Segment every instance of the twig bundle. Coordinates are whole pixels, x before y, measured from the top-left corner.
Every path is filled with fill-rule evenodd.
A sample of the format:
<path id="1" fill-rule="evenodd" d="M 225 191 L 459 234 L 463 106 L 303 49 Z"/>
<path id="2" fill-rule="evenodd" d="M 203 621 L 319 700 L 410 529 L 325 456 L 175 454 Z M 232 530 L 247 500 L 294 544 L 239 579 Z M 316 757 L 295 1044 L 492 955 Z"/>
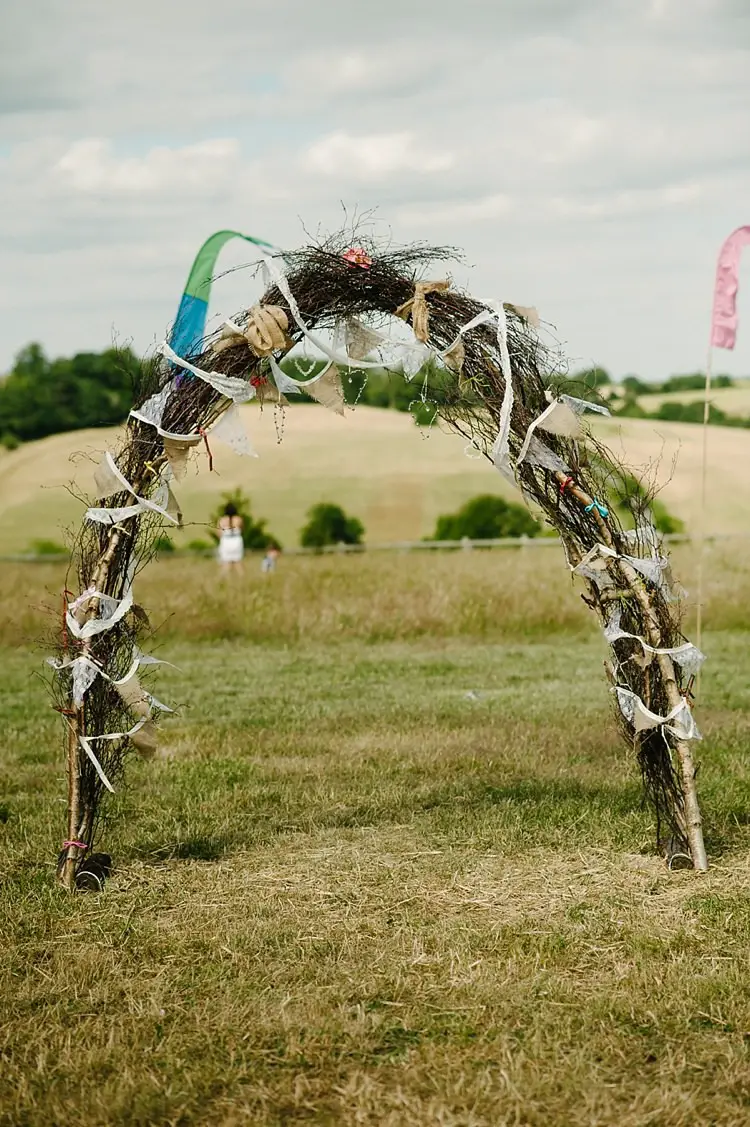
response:
<path id="1" fill-rule="evenodd" d="M 688 701 L 692 672 L 702 656 L 683 640 L 669 572 L 644 513 L 638 513 L 635 533 L 624 530 L 607 499 L 608 487 L 622 472 L 603 446 L 581 442 L 578 418 L 587 404 L 560 395 L 558 372 L 534 329 L 531 313 L 512 306 L 490 308 L 442 280 L 429 283 L 423 271 L 455 256 L 450 249 L 425 246 L 383 251 L 375 242 L 348 249 L 344 234 L 285 256 L 283 275 L 276 259 L 262 300 L 207 340 L 198 356 L 158 358 L 146 366 L 117 466 L 130 488 L 107 497 L 107 509 L 122 509 L 136 499 L 164 498 L 176 449 L 198 442 L 235 400 L 257 395 L 283 404 L 293 382 L 283 376 L 276 361 L 313 331 L 330 330 L 338 341 L 364 336 L 372 346 L 378 327 L 395 315 L 412 324 L 421 365 L 431 357 L 419 395 L 435 404 L 440 417 L 515 482 L 559 534 L 570 566 L 584 577 L 587 602 L 597 614 L 613 647 L 609 674 L 619 702 L 618 718 L 627 742 L 635 746 L 647 794 L 656 811 L 658 840 L 668 854 L 686 853 L 697 868 L 706 867 L 690 743 L 696 734 Z M 124 756 L 158 717 L 158 708 L 112 682 L 125 675 L 148 622 L 135 606 L 111 627 L 84 640 L 63 637 L 58 658 L 88 657 L 102 672 L 75 701 L 72 684 L 62 682 L 60 706 L 68 725 L 69 822 L 59 876 L 71 888 L 80 858 L 93 845 L 105 783 L 121 775 Z M 80 624 L 102 616 L 103 595 L 118 600 L 128 596 L 134 572 L 148 560 L 166 507 L 144 508 L 106 524 L 87 519 L 75 545 L 74 564 L 79 591 L 96 591 L 75 609 Z M 97 743 L 98 772 L 84 745 L 101 734 L 131 731 L 134 706 L 143 726 L 137 733 Z M 329 364 L 327 405 L 336 406 L 337 365 Z M 360 367 L 362 351 L 351 348 L 351 367 Z"/>

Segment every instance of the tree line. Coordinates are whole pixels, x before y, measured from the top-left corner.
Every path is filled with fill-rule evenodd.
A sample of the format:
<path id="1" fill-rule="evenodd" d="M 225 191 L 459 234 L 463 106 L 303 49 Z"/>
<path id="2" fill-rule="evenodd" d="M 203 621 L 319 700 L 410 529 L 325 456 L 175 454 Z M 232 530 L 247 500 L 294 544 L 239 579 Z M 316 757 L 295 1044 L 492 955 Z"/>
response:
<path id="1" fill-rule="evenodd" d="M 110 348 L 100 353 L 82 352 L 68 358 L 49 359 L 39 343 L 31 343 L 18 354 L 8 375 L 0 381 L 0 443 L 10 450 L 19 444 L 62 432 L 123 423 L 130 409 L 141 361 L 130 348 Z M 561 389 L 585 397 L 609 402 L 614 414 L 691 422 L 702 422 L 702 404 L 664 403 L 652 414 L 639 401 L 645 395 L 703 388 L 703 373 L 671 377 L 662 383 L 647 383 L 632 375 L 615 385 L 606 369 L 595 366 L 558 381 Z M 353 370 L 342 377 L 346 402 L 410 412 L 420 426 L 432 423 L 446 374 L 434 364 L 409 381 L 397 372 L 381 369 Z M 710 421 L 722 425 L 750 425 L 750 421 L 729 416 L 712 405 Z M 732 386 L 731 377 L 720 375 L 713 381 L 716 387 Z M 282 364 L 291 375 L 299 376 L 291 361 Z M 295 398 L 297 402 L 314 402 L 304 393 Z M 323 367 L 322 360 L 309 375 L 317 374 Z"/>
<path id="2" fill-rule="evenodd" d="M 10 371 L 4 379 L 0 378 L 0 443 L 10 450 L 22 443 L 73 430 L 121 424 L 126 419 L 132 403 L 141 361 L 130 348 L 111 348 L 99 353 L 83 352 L 68 358 L 48 359 L 40 343 L 31 343 L 18 354 Z M 420 402 L 421 381 L 411 384 L 390 372 L 375 370 L 367 376 L 356 370 L 343 378 L 346 402 L 411 411 L 419 423 L 429 423 L 435 410 Z M 294 398 L 298 402 L 315 402 L 304 394 Z M 323 366 L 322 361 L 309 375 L 316 375 Z M 299 378 L 299 373 L 292 369 L 290 374 Z"/>
<path id="3" fill-rule="evenodd" d="M 33 342 L 19 353 L 9 374 L 0 383 L 0 440 L 7 447 L 66 431 L 119 424 L 125 419 L 132 405 L 135 382 L 141 362 L 129 348 L 112 348 L 100 353 L 84 352 L 69 358 L 48 359 L 41 345 Z"/>

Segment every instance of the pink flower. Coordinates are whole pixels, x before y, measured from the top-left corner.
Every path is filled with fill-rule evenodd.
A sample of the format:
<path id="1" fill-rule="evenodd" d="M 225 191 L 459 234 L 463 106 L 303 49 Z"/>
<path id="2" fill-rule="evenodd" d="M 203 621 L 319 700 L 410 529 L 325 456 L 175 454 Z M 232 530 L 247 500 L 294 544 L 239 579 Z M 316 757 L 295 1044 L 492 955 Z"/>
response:
<path id="1" fill-rule="evenodd" d="M 343 259 L 351 265 L 359 266 L 365 269 L 369 269 L 372 263 L 371 257 L 361 247 L 351 247 L 342 255 Z"/>

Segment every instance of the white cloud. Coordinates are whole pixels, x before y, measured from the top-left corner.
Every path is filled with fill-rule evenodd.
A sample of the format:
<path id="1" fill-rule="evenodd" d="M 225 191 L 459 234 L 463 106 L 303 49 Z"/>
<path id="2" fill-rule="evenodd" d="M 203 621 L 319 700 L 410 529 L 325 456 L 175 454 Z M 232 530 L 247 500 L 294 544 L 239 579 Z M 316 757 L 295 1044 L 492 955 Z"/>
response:
<path id="1" fill-rule="evenodd" d="M 693 203 L 702 196 L 702 188 L 697 182 L 673 185 L 658 189 L 617 192 L 599 199 L 592 200 L 558 197 L 551 200 L 551 209 L 554 213 L 564 217 L 584 217 L 601 218 L 638 215 L 662 209 L 678 207 Z"/>
<path id="2" fill-rule="evenodd" d="M 172 189 L 178 184 L 182 188 L 211 189 L 228 177 L 238 164 L 240 149 L 236 139 L 213 139 L 180 148 L 162 146 L 151 149 L 141 157 L 117 157 L 112 142 L 101 138 L 89 138 L 74 142 L 57 161 L 54 170 L 64 184 L 80 192 L 97 193 L 157 193 Z"/>
<path id="3" fill-rule="evenodd" d="M 474 200 L 439 203 L 429 203 L 400 210 L 397 216 L 399 223 L 405 226 L 421 227 L 429 226 L 435 229 L 442 225 L 450 227 L 456 224 L 474 224 L 506 216 L 513 208 L 513 202 L 510 197 L 502 194 L 494 194 Z"/>
<path id="4" fill-rule="evenodd" d="M 365 180 L 387 178 L 397 173 L 437 173 L 450 168 L 453 163 L 453 153 L 423 147 L 411 132 L 403 131 L 392 133 L 353 135 L 342 130 L 322 137 L 309 146 L 303 158 L 305 166 L 311 171 L 324 176 L 342 176 L 355 180 Z"/>
<path id="5" fill-rule="evenodd" d="M 341 200 L 350 213 L 376 208 L 384 235 L 403 241 L 419 238 L 462 246 L 475 269 L 463 279 L 478 293 L 503 293 L 539 308 L 558 327 L 573 357 L 651 376 L 696 366 L 703 355 L 716 250 L 730 229 L 750 220 L 750 157 L 746 143 L 750 83 L 750 6 L 746 0 L 478 0 L 430 0 L 429 9 L 393 0 L 367 6 L 346 0 L 266 6 L 261 20 L 240 0 L 182 0 L 178 20 L 172 0 L 133 0 L 118 14 L 98 0 L 38 0 L 33 4 L 0 4 L 0 39 L 15 46 L 0 77 L 0 310 L 1 370 L 16 350 L 41 332 L 51 353 L 105 345 L 113 329 L 145 346 L 164 330 L 198 244 L 213 230 L 231 226 L 292 247 L 306 238 L 303 228 L 324 232 L 342 224 Z M 732 370 L 750 372 L 750 282 L 742 280 L 739 349 L 721 360 Z M 252 287 L 240 272 L 220 281 L 216 299 L 227 312 L 240 308 Z M 219 266 L 239 264 L 242 249 L 229 247 Z"/>

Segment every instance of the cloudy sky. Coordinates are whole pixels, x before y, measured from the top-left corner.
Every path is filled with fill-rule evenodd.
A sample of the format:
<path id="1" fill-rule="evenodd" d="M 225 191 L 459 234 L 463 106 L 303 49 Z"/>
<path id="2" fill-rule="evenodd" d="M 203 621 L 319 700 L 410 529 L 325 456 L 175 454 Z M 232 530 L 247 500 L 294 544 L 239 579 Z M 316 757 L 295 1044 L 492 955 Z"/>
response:
<path id="1" fill-rule="evenodd" d="M 273 0 L 132 0 L 116 6 L 96 0 L 30 0 L 0 9 L 0 372 L 28 340 L 40 339 L 51 354 L 106 347 L 114 337 L 144 350 L 162 337 L 177 304 L 192 257 L 203 238 L 220 227 L 235 227 L 288 248 L 342 224 L 344 213 L 375 211 L 375 228 L 400 243 L 416 239 L 458 245 L 467 256 L 453 276 L 481 296 L 537 305 L 577 366 L 598 361 L 618 376 L 633 372 L 653 378 L 704 364 L 716 253 L 725 235 L 750 219 L 750 0 Z M 738 349 L 717 358 L 717 369 L 750 375 L 750 253 L 744 265 Z M 252 279 L 238 271 L 215 286 L 214 310 L 228 315 L 255 298 Z M 247 250 L 227 249 L 221 267 L 240 263 Z"/>

